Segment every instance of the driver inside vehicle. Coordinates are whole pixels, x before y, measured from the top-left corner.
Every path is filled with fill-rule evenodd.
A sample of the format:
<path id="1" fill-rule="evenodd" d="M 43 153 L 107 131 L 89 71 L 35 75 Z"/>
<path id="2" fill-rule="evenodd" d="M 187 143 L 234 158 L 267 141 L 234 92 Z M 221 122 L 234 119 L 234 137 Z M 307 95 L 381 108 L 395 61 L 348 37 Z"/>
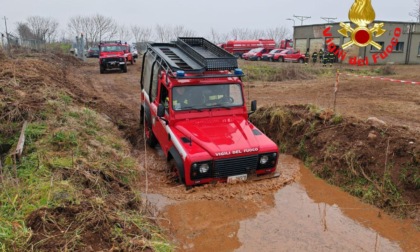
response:
<path id="1" fill-rule="evenodd" d="M 189 98 L 190 98 L 187 92 L 186 91 L 186 87 L 180 86 L 181 87 L 176 87 L 174 88 L 173 97 L 173 107 L 175 110 L 179 110 L 183 107 L 187 106 L 188 104 Z"/>

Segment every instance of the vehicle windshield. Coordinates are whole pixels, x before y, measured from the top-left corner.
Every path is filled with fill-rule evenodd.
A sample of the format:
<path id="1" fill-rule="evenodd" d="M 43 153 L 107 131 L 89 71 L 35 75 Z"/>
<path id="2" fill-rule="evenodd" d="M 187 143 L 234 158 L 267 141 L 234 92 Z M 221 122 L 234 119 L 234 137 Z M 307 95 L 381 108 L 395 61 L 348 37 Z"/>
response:
<path id="1" fill-rule="evenodd" d="M 120 52 L 125 50 L 125 46 L 113 45 L 111 46 L 102 46 L 101 49 L 102 52 Z"/>
<path id="2" fill-rule="evenodd" d="M 225 108 L 229 109 L 232 107 L 242 106 L 243 102 L 242 89 L 240 84 L 219 84 L 215 85 L 208 85 L 186 86 L 173 87 L 172 98 L 172 108 L 177 111 L 184 110 L 196 110 L 216 108 Z"/>
<path id="3" fill-rule="evenodd" d="M 270 51 L 269 54 L 273 54 L 279 51 L 277 50 L 279 49 L 274 49 Z"/>
<path id="4" fill-rule="evenodd" d="M 253 53 L 257 53 L 263 50 L 263 48 L 256 48 L 249 51 L 249 52 Z"/>

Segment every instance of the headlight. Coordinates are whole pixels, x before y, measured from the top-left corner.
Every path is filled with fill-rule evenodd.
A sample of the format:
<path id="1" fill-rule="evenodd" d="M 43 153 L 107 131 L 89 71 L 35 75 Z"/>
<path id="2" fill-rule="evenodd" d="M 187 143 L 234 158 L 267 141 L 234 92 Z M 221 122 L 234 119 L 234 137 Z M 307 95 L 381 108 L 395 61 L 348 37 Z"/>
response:
<path id="1" fill-rule="evenodd" d="M 260 157 L 260 164 L 264 165 L 265 164 L 268 162 L 269 158 L 267 155 L 264 155 Z"/>
<path id="2" fill-rule="evenodd" d="M 207 178 L 211 178 L 213 174 L 212 173 L 213 162 L 211 161 L 204 161 L 200 162 L 194 163 L 191 165 L 191 174 L 190 172 L 191 179 L 195 180 L 200 179 Z"/>
<path id="3" fill-rule="evenodd" d="M 205 164 L 201 164 L 199 168 L 199 172 L 201 173 L 205 173 L 208 172 L 209 168 L 209 167 L 208 163 L 203 163 Z"/>
<path id="4" fill-rule="evenodd" d="M 258 169 L 262 169 L 273 168 L 275 165 L 277 161 L 277 156 L 279 155 L 275 152 L 271 152 L 273 153 L 268 153 L 260 154 L 259 156 L 259 160 Z"/>

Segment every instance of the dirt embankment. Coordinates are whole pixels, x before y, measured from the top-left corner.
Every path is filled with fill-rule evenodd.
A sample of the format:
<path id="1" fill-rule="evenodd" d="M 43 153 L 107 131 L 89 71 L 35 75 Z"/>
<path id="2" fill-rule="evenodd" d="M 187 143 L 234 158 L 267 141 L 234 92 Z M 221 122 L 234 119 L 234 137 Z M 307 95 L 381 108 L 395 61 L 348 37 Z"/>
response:
<path id="1" fill-rule="evenodd" d="M 411 131 L 405 127 L 393 126 L 388 126 L 379 120 L 373 118 L 365 122 L 351 117 L 342 118 L 329 111 L 320 110 L 313 106 L 276 106 L 260 108 L 251 118 L 252 122 L 278 143 L 282 152 L 293 154 L 303 160 L 308 167 L 317 175 L 331 183 L 340 187 L 367 202 L 395 213 L 415 218 L 420 222 L 419 204 L 420 200 L 420 134 L 416 131 Z"/>
<path id="2" fill-rule="evenodd" d="M 0 225 L 1 229 L 0 244 L 8 251 L 40 250 L 47 251 L 76 250 L 90 251 L 109 250 L 140 251 L 153 249 L 154 241 L 159 241 L 159 246 L 168 246 L 160 238 L 156 240 L 157 228 L 143 216 L 147 216 L 148 207 L 141 202 L 138 192 L 131 189 L 137 177 L 141 176 L 136 160 L 130 156 L 131 146 L 122 139 L 117 128 L 125 130 L 127 139 L 131 132 L 126 125 L 134 122 L 136 117 L 132 114 L 132 109 L 128 109 L 116 99 L 107 100 L 102 94 L 98 96 L 90 76 L 81 74 L 76 70 L 89 66 L 71 56 L 52 54 L 23 54 L 11 59 L 4 56 L 0 58 L 2 68 L 0 72 L 0 140 L 2 148 L 0 154 L 0 190 L 1 204 Z M 21 161 L 14 166 L 9 155 L 15 146 L 23 121 L 27 121 L 25 150 Z M 122 111 L 126 111 L 129 116 L 125 117 Z"/>

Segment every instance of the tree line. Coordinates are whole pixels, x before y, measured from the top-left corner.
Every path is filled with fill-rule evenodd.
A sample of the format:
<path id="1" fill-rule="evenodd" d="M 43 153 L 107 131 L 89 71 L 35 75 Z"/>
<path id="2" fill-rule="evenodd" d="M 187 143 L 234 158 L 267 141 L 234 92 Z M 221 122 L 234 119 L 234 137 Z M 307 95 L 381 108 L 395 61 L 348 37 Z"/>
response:
<path id="1" fill-rule="evenodd" d="M 60 30 L 58 21 L 53 19 L 39 16 L 33 16 L 29 17 L 24 21 L 18 23 L 16 31 L 21 41 L 26 41 L 35 40 L 44 43 L 49 43 L 61 41 L 73 41 L 76 36 L 83 34 L 86 46 L 93 46 L 99 43 L 99 41 L 112 40 L 143 42 L 147 41 L 168 42 L 174 40 L 178 37 L 186 37 L 197 36 L 197 32 L 189 29 L 182 25 L 157 25 L 153 27 L 148 27 L 137 25 L 125 26 L 127 25 L 120 25 L 112 18 L 98 14 L 91 16 L 75 16 L 69 19 L 64 30 Z M 214 43 L 224 43 L 228 40 L 244 40 L 266 38 L 270 38 L 279 41 L 290 36 L 290 31 L 284 27 L 277 27 L 273 28 L 268 28 L 264 30 L 243 28 L 234 28 L 229 32 L 223 33 L 219 32 L 212 28 L 206 37 Z"/>

